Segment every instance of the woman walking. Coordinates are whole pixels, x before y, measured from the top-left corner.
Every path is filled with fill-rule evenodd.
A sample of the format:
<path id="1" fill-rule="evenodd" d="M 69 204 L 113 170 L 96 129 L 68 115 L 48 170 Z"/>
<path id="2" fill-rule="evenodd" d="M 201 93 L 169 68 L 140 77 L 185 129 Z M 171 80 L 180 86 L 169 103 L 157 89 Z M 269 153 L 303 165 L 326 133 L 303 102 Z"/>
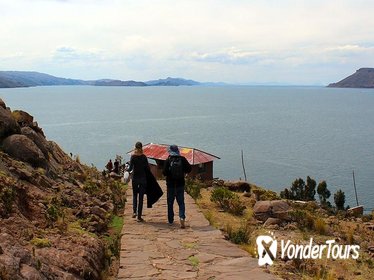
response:
<path id="1" fill-rule="evenodd" d="M 146 191 L 147 182 L 146 177 L 147 171 L 149 171 L 149 166 L 147 158 L 143 153 L 142 144 L 140 141 L 135 144 L 135 150 L 131 157 L 130 161 L 129 172 L 133 171 L 132 176 L 133 201 L 133 218 L 137 218 L 137 222 L 143 222 L 142 215 L 144 195 Z"/>

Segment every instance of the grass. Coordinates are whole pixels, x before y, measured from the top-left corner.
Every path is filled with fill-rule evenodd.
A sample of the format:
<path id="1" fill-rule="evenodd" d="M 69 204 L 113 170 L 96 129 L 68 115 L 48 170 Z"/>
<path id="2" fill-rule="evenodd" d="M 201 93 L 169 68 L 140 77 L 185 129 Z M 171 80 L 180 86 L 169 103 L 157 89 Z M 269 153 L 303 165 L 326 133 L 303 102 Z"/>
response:
<path id="1" fill-rule="evenodd" d="M 182 246 L 187 249 L 196 249 L 198 248 L 198 244 L 194 243 L 190 243 L 186 242 L 188 243 L 183 243 Z"/>
<path id="2" fill-rule="evenodd" d="M 123 225 L 124 224 L 123 217 L 118 216 L 114 215 L 113 215 L 111 220 L 108 226 L 110 228 L 108 229 L 112 229 L 115 233 L 121 233 Z"/>
<path id="3" fill-rule="evenodd" d="M 51 242 L 47 239 L 39 238 L 35 238 L 31 240 L 30 243 L 38 248 L 52 247 L 51 246 Z"/>
<path id="4" fill-rule="evenodd" d="M 193 267 L 196 268 L 199 266 L 199 259 L 197 257 L 193 255 L 194 256 L 190 256 L 188 259 Z"/>

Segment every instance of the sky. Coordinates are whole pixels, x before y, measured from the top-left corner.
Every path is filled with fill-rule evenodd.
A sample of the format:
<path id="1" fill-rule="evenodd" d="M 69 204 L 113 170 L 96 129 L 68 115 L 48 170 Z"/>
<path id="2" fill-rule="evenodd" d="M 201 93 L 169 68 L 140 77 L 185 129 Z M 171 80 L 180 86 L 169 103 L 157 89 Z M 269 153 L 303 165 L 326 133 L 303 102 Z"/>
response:
<path id="1" fill-rule="evenodd" d="M 198 0 L 0 0 L 0 70 L 36 71 L 67 78 L 88 79 L 110 78 L 114 79 L 144 81 L 169 77 L 180 77 L 201 81 L 254 84 L 326 85 L 340 80 L 363 67 L 374 67 L 374 1 L 368 0 Z"/>

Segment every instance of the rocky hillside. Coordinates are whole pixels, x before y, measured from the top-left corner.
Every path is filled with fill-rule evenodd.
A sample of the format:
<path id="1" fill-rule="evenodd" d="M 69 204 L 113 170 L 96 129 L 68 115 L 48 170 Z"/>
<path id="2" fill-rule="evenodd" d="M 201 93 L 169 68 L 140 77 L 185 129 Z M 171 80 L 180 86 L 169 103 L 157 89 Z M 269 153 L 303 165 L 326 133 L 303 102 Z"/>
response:
<path id="1" fill-rule="evenodd" d="M 124 205 L 124 187 L 121 183 L 105 178 L 95 169 L 80 164 L 79 158 L 73 159 L 63 152 L 56 143 L 47 140 L 42 130 L 29 113 L 8 109 L 0 98 L 0 279 L 104 279 L 108 277 L 110 267 L 119 255 L 118 247 L 119 233 L 113 226 L 113 221 L 121 220 L 114 214 L 121 213 Z"/>
<path id="2" fill-rule="evenodd" d="M 328 87 L 350 88 L 374 88 L 374 68 L 360 68 L 360 69 L 355 72 L 355 73 L 336 83 L 329 84 Z"/>

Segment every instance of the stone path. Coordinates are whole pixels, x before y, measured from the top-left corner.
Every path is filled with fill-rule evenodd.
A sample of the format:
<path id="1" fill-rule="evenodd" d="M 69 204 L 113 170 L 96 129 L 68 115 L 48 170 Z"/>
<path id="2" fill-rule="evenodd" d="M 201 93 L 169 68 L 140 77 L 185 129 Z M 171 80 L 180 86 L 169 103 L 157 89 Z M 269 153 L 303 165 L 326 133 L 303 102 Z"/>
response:
<path id="1" fill-rule="evenodd" d="M 151 208 L 143 208 L 145 223 L 139 223 L 131 217 L 132 213 L 132 193 L 131 188 L 127 193 L 127 201 L 124 214 L 124 226 L 122 232 L 120 263 L 120 267 L 117 279 L 188 279 L 214 280 L 223 279 L 277 279 L 272 275 L 267 273 L 258 267 L 258 260 L 251 257 L 247 253 L 225 239 L 220 231 L 211 227 L 191 197 L 187 193 L 185 197 L 186 207 L 186 229 L 181 229 L 177 215 L 173 226 L 167 225 L 167 211 L 165 181 L 159 181 L 165 193 L 162 198 Z M 174 210 L 178 214 L 178 208 L 175 201 Z"/>

